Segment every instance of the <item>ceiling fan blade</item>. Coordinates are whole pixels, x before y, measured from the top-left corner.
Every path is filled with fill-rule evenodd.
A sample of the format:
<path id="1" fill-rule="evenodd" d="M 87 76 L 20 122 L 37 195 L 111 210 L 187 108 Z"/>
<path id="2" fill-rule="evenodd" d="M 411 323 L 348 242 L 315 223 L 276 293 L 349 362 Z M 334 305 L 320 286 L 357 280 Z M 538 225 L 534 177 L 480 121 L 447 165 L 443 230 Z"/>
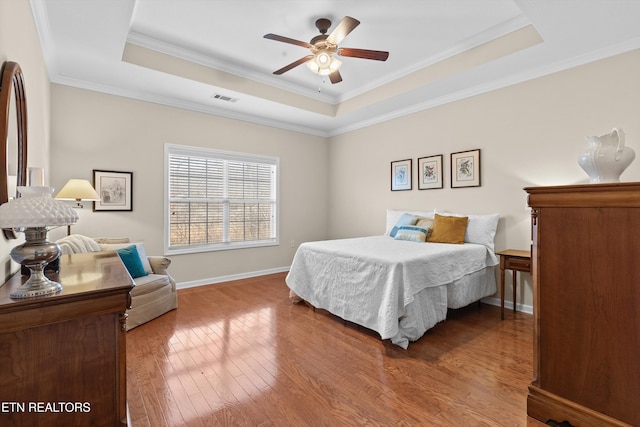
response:
<path id="1" fill-rule="evenodd" d="M 343 19 L 327 38 L 327 42 L 332 44 L 337 45 L 352 31 L 361 23 L 357 19 L 347 16 L 346 15 Z"/>
<path id="2" fill-rule="evenodd" d="M 306 62 L 314 58 L 314 55 L 308 55 L 280 69 L 273 72 L 273 74 L 278 75 L 282 74 Z"/>
<path id="3" fill-rule="evenodd" d="M 278 41 L 295 45 L 308 48 L 312 48 L 312 45 L 307 42 L 297 40 L 282 36 L 281 36 L 274 34 L 271 33 L 264 35 L 264 38 L 272 40 Z"/>
<path id="4" fill-rule="evenodd" d="M 342 81 L 342 78 L 340 73 L 339 70 L 337 70 L 328 75 L 332 84 L 334 84 L 338 83 Z"/>
<path id="5" fill-rule="evenodd" d="M 367 59 L 373 60 L 386 61 L 389 55 L 389 52 L 383 51 L 349 48 L 339 48 L 337 52 L 338 55 L 342 56 L 358 58 Z"/>

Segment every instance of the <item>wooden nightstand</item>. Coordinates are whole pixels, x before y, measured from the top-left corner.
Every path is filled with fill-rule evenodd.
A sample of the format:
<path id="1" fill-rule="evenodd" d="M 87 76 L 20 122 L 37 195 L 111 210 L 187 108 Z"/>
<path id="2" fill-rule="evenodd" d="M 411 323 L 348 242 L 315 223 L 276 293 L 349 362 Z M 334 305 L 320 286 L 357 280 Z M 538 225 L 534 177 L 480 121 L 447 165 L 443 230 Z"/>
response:
<path id="1" fill-rule="evenodd" d="M 528 250 L 517 250 L 509 249 L 497 253 L 500 257 L 500 271 L 501 293 L 501 319 L 504 319 L 504 304 L 505 282 L 505 270 L 512 270 L 513 286 L 513 311 L 516 312 L 516 287 L 517 271 L 531 273 L 531 252 Z"/>

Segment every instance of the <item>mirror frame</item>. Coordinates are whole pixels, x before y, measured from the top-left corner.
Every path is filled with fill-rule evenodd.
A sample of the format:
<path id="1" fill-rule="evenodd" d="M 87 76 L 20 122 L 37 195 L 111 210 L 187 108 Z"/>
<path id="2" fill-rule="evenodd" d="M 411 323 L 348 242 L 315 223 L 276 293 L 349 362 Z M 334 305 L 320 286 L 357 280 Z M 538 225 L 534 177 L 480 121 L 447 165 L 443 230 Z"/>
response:
<path id="1" fill-rule="evenodd" d="M 0 137 L 2 141 L 0 149 L 0 205 L 9 201 L 8 186 L 8 175 L 7 140 L 9 131 L 11 94 L 14 94 L 17 125 L 17 153 L 18 157 L 17 168 L 17 186 L 26 186 L 27 158 L 27 113 L 26 98 L 23 75 L 20 66 L 14 62 L 8 61 L 3 64 L 1 72 L 2 77 L 0 83 Z M 13 229 L 3 229 L 3 233 L 6 239 L 16 239 L 17 236 Z"/>

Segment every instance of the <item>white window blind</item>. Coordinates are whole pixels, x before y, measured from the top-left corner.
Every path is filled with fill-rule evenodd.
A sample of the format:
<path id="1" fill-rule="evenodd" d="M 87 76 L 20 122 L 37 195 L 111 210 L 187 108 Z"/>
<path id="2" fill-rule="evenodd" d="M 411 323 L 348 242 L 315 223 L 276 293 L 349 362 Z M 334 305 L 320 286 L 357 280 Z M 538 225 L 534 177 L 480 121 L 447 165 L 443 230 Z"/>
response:
<path id="1" fill-rule="evenodd" d="M 270 245 L 278 244 L 277 227 L 277 208 L 278 158 L 167 144 L 165 152 L 166 171 L 166 253 L 185 253 Z"/>

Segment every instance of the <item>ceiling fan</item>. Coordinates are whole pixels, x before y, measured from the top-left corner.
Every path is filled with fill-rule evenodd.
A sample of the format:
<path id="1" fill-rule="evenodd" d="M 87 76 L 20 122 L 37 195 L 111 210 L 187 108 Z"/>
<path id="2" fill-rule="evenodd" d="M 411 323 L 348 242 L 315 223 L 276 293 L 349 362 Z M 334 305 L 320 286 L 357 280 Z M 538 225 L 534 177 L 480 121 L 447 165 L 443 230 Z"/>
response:
<path id="1" fill-rule="evenodd" d="M 264 38 L 308 48 L 312 54 L 305 56 L 274 72 L 273 74 L 280 75 L 304 63 L 314 72 L 321 75 L 328 75 L 333 84 L 341 82 L 342 78 L 339 71 L 341 62 L 332 55 L 336 54 L 345 57 L 350 57 L 382 61 L 386 61 L 390 52 L 373 50 L 349 48 L 339 48 L 338 44 L 352 31 L 359 25 L 360 21 L 346 15 L 329 35 L 325 34 L 331 26 L 331 20 L 324 18 L 316 20 L 315 25 L 321 34 L 311 39 L 309 43 L 270 33 L 265 35 Z"/>

